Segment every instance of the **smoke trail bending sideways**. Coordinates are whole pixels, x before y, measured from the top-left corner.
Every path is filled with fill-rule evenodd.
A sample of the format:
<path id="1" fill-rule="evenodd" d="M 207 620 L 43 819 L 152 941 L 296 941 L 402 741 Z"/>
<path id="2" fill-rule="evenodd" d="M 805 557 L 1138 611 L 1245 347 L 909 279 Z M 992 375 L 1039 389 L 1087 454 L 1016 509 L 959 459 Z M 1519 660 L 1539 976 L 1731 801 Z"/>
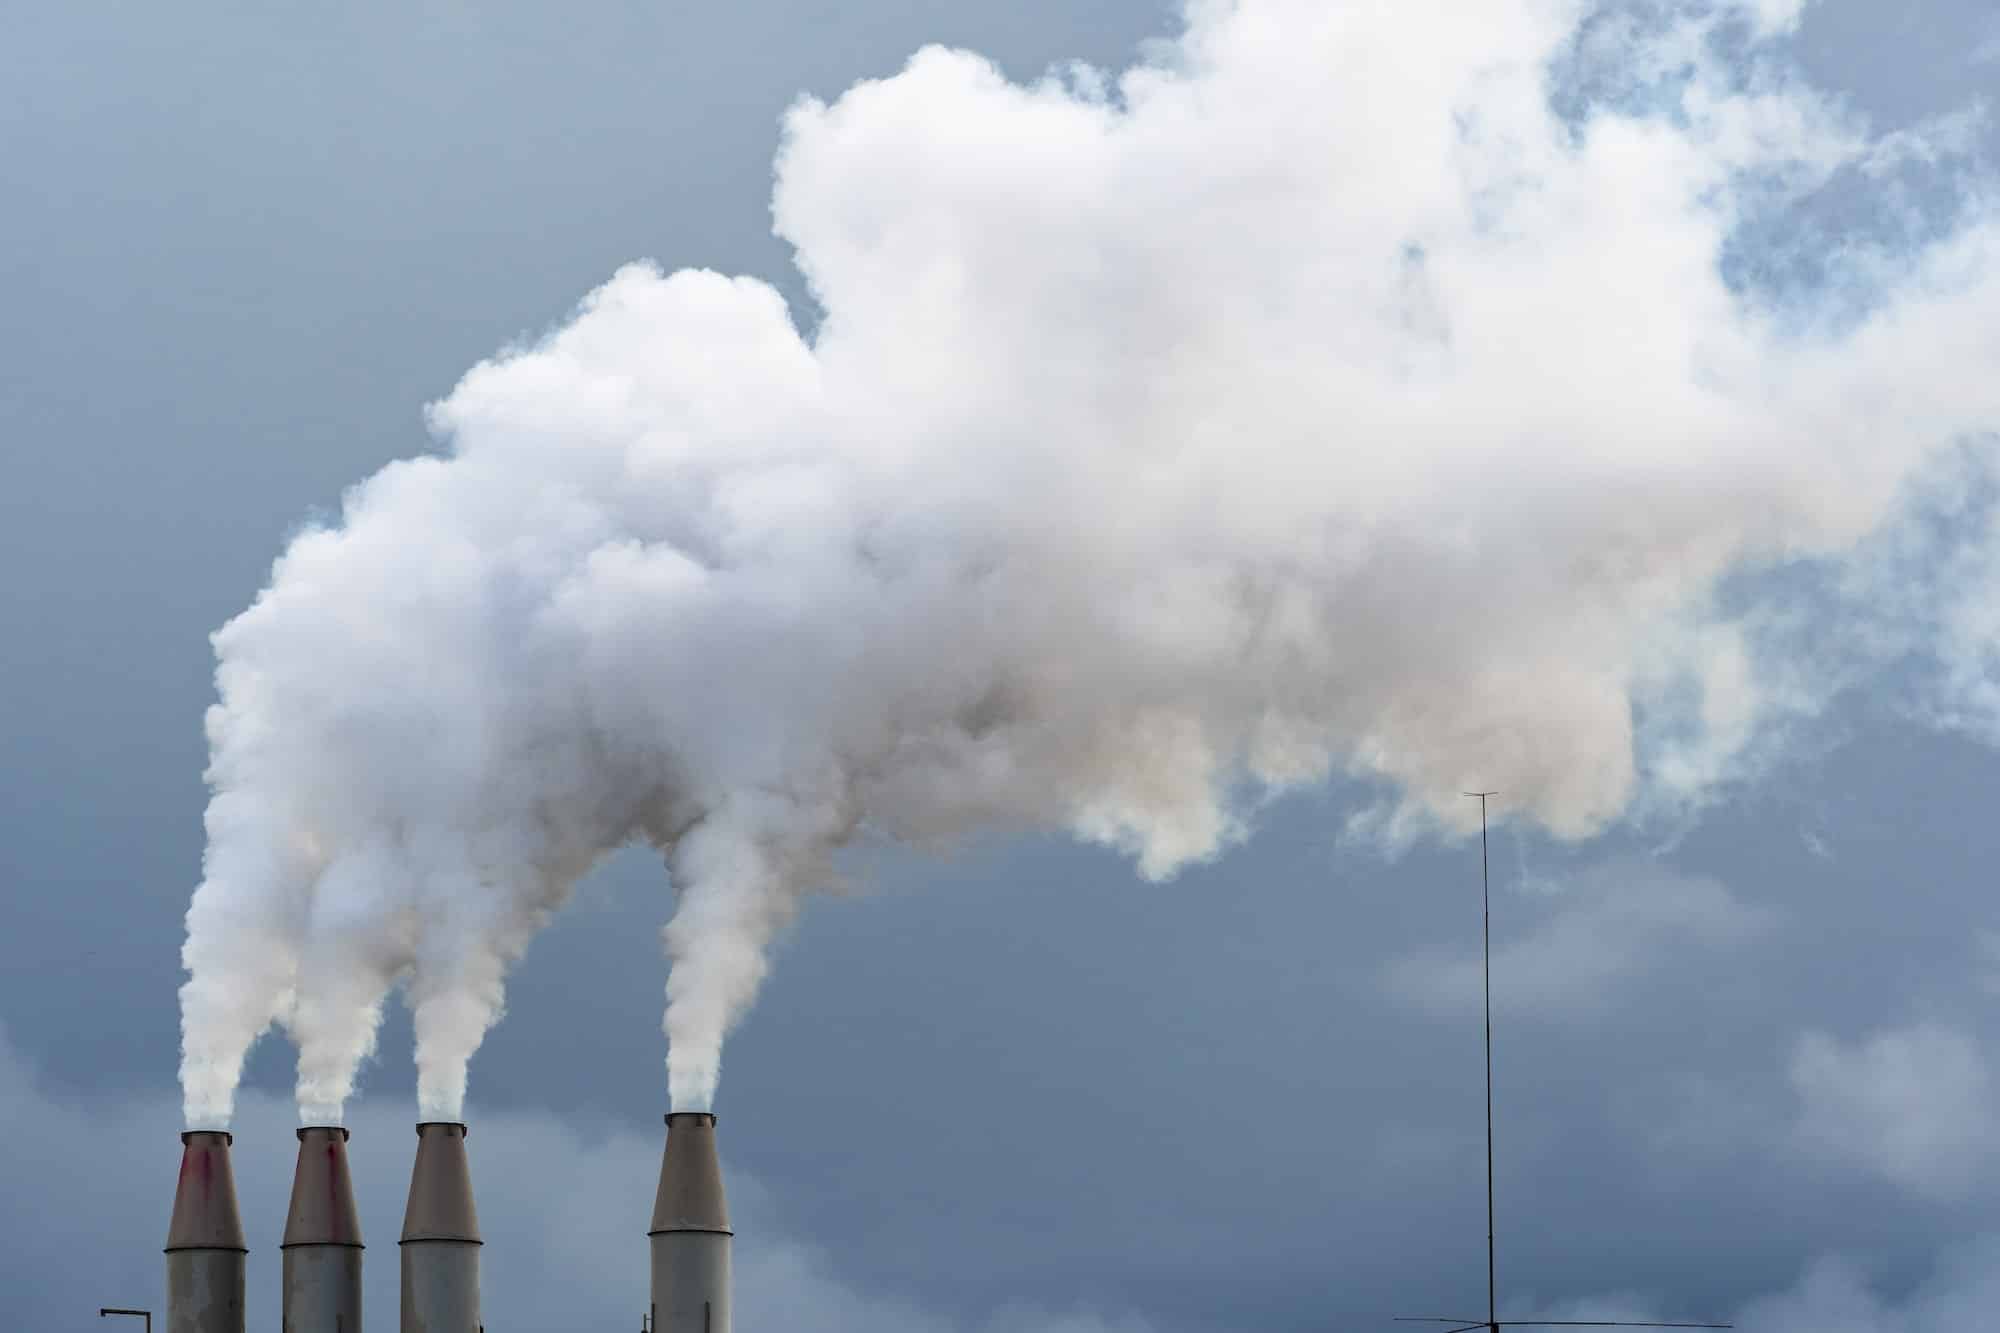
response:
<path id="1" fill-rule="evenodd" d="M 1653 786 L 1695 790 L 1745 745 L 1770 700 L 1739 625 L 1707 610 L 1717 578 L 1758 562 L 1838 555 L 1875 529 L 1926 456 L 2000 422 L 2000 217 L 1939 136 L 1871 137 L 1782 66 L 1783 2 L 1686 7 L 1650 26 L 1567 2 L 1212 0 L 1192 5 L 1183 37 L 1116 78 L 1077 69 L 1022 87 L 971 54 L 929 48 L 897 75 L 789 113 L 774 213 L 825 316 L 807 335 L 770 286 L 710 272 L 624 268 L 548 338 L 477 367 L 430 414 L 443 450 L 390 465 L 348 493 L 340 520 L 294 539 L 256 603 L 219 632 L 206 871 L 187 918 L 183 1080 L 192 1121 L 226 1121 L 247 1045 L 275 1020 L 297 1041 L 302 1111 L 337 1117 L 391 987 L 405 983 L 415 1022 L 424 1116 L 457 1117 L 470 1056 L 501 1007 L 503 971 L 594 860 L 638 838 L 660 849 L 679 900 L 667 929 L 670 1094 L 678 1107 L 708 1104 L 726 1031 L 760 985 L 768 940 L 858 827 L 925 843 L 984 826 L 1049 826 L 1128 850 L 1150 877 L 1213 853 L 1239 831 L 1239 799 L 1343 770 L 1383 779 L 1410 812 L 1443 808 L 1473 773 L 1557 835 L 1585 835 Z M 1789 257 L 1822 278 L 1781 295 L 1724 277 L 1743 227 L 1837 178 L 1873 181 L 1937 160 L 1957 211 L 1919 240 L 1852 241 Z M 1647 709 L 1679 720 L 1656 752 L 1634 735 Z"/>

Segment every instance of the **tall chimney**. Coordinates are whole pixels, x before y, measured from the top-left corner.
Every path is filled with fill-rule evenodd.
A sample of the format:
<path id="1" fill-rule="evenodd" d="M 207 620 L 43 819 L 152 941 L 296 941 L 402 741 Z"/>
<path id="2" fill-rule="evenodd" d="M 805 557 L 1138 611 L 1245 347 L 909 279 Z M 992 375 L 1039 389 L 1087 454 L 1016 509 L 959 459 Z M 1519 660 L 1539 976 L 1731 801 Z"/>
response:
<path id="1" fill-rule="evenodd" d="M 417 1125 L 418 1144 L 401 1238 L 401 1333 L 478 1333 L 481 1327 L 479 1269 L 481 1241 L 473 1199 L 465 1143 L 467 1129 L 463 1123 L 425 1122 Z"/>
<path id="2" fill-rule="evenodd" d="M 362 1333 L 362 1242 L 345 1147 L 350 1136 L 344 1127 L 305 1127 L 296 1131 L 300 1145 L 283 1244 L 283 1333 Z"/>
<path id="3" fill-rule="evenodd" d="M 731 1333 L 731 1248 L 732 1240 L 715 1141 L 715 1117 L 710 1113 L 680 1113 L 666 1116 L 668 1131 L 651 1230 L 651 1328 L 654 1333 Z"/>
<path id="4" fill-rule="evenodd" d="M 244 1333 L 246 1252 L 230 1156 L 231 1134 L 221 1131 L 192 1131 L 181 1134 L 184 1148 L 165 1251 L 167 1272 L 166 1333 Z"/>

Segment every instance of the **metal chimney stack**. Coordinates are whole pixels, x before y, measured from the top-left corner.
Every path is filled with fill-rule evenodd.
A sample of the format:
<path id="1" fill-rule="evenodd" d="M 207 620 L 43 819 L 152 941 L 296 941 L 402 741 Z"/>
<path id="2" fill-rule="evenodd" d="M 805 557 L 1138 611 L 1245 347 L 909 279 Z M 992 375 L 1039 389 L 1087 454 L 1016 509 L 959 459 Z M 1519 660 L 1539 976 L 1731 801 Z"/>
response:
<path id="1" fill-rule="evenodd" d="M 666 1116 L 668 1130 L 651 1229 L 651 1333 L 731 1333 L 731 1248 L 732 1240 L 715 1141 L 715 1117 L 708 1113 L 676 1113 Z"/>
<path id="2" fill-rule="evenodd" d="M 230 1156 L 231 1134 L 221 1131 L 192 1131 L 181 1134 L 184 1148 L 165 1251 L 167 1271 L 166 1333 L 244 1333 L 246 1252 Z"/>
<path id="3" fill-rule="evenodd" d="M 362 1241 L 347 1158 L 348 1130 L 338 1126 L 301 1128 L 297 1132 L 300 1146 L 283 1243 L 283 1333 L 362 1333 Z"/>
<path id="4" fill-rule="evenodd" d="M 479 1333 L 481 1326 L 479 1270 L 481 1240 L 473 1200 L 465 1141 L 467 1130 L 463 1123 L 427 1122 L 417 1124 L 418 1144 L 401 1238 L 401 1333 Z"/>

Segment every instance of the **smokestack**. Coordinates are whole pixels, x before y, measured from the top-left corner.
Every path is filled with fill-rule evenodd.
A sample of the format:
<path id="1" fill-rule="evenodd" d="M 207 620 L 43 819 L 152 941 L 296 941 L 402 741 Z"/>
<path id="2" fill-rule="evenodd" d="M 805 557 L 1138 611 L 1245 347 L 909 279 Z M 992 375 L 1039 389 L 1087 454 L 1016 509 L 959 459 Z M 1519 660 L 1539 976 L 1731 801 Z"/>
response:
<path id="1" fill-rule="evenodd" d="M 654 1333 L 731 1333 L 731 1237 L 715 1140 L 714 1114 L 679 1112 L 666 1116 L 668 1131 L 651 1229 L 651 1328 Z"/>
<path id="2" fill-rule="evenodd" d="M 362 1244 L 346 1151 L 349 1134 L 344 1127 L 304 1127 L 297 1131 L 300 1146 L 283 1243 L 283 1300 L 282 1333 L 362 1333 Z"/>
<path id="3" fill-rule="evenodd" d="M 452 1122 L 426 1122 L 417 1124 L 418 1144 L 401 1238 L 401 1333 L 477 1333 L 481 1327 L 479 1269 L 481 1244 L 465 1146 L 466 1125 Z"/>
<path id="4" fill-rule="evenodd" d="M 244 1333 L 246 1252 L 229 1151 L 233 1136 L 224 1131 L 192 1131 L 181 1134 L 184 1148 L 165 1251 L 167 1271 L 166 1333 Z"/>

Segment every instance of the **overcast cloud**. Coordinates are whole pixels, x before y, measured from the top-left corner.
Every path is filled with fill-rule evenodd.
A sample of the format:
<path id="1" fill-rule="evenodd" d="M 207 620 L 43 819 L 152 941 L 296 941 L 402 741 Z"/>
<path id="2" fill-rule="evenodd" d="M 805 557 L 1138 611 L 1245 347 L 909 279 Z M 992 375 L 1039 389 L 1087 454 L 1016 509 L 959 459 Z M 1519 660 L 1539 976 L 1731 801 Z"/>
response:
<path id="1" fill-rule="evenodd" d="M 1801 1036 L 1791 1056 L 1788 1075 L 1801 1103 L 1796 1132 L 1800 1145 L 1838 1165 L 1859 1165 L 1906 1189 L 1939 1198 L 1960 1198 L 1989 1184 L 2000 1119 L 1996 1121 L 1991 1073 L 1981 1046 L 1970 1034 L 1930 1023 L 1871 1035 L 1847 1045 L 1818 1032 Z"/>
<path id="2" fill-rule="evenodd" d="M 1541 919 L 1495 951 L 1494 1003 L 1501 1014 L 1590 1023 L 1603 1021 L 1603 1008 L 1651 969 L 1685 966 L 1693 952 L 1725 949 L 1774 924 L 1770 911 L 1746 904 L 1716 879 L 1677 875 L 1659 862 L 1632 858 L 1584 868 L 1556 882 L 1537 883 L 1523 906 Z M 1478 1011 L 1482 993 L 1482 960 L 1476 951 L 1422 953 L 1392 960 L 1383 972 L 1386 985 L 1404 1003 L 1437 1015 L 1467 1016 Z"/>

